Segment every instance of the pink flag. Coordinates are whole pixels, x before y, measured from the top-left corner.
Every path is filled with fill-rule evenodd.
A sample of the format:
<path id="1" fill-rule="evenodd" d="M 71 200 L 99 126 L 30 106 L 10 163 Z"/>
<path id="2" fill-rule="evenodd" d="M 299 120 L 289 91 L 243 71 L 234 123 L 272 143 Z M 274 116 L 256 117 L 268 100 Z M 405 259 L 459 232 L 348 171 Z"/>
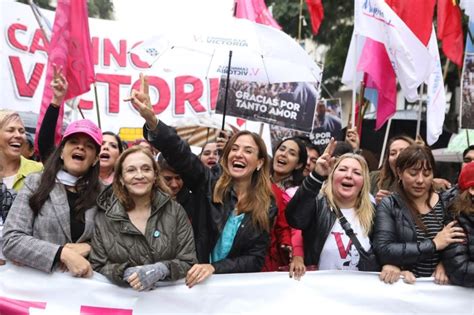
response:
<path id="1" fill-rule="evenodd" d="M 274 19 L 265 4 L 264 0 L 236 0 L 236 18 L 244 18 L 257 23 L 271 26 L 278 29 L 282 29 Z"/>
<path id="2" fill-rule="evenodd" d="M 363 71 L 367 74 L 364 77 L 365 84 L 367 88 L 372 88 L 377 89 L 378 93 L 376 124 L 375 130 L 380 129 L 385 123 L 396 111 L 396 76 L 384 45 L 367 37 L 357 68 L 358 71 Z"/>
<path id="3" fill-rule="evenodd" d="M 89 30 L 87 4 L 86 0 L 58 0 L 51 40 L 48 51 L 48 61 L 46 77 L 39 117 L 36 130 L 39 131 L 44 115 L 52 99 L 53 92 L 50 86 L 50 83 L 53 77 L 53 64 L 56 64 L 58 68 L 61 67 L 69 85 L 65 100 L 67 100 L 90 91 L 90 84 L 94 81 L 95 75 L 94 71 Z M 58 121 L 56 128 L 56 144 L 61 140 L 61 129 L 63 118 L 63 106 L 61 106 Z"/>

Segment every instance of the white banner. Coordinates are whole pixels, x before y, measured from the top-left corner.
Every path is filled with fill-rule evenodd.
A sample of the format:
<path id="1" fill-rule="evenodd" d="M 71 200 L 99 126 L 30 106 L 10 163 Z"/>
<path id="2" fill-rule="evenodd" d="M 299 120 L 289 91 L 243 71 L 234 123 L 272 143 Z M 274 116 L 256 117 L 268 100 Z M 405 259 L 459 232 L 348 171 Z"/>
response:
<path id="1" fill-rule="evenodd" d="M 148 25 L 137 30 L 137 25 L 97 19 L 89 19 L 97 86 L 99 109 L 103 131 L 119 132 L 120 128 L 129 128 L 128 133 L 123 129 L 120 136 L 125 136 L 135 128 L 142 128 L 144 121 L 129 103 L 121 101 L 131 94 L 131 88 L 139 88 L 139 73 L 143 72 L 149 76 L 151 98 L 155 112 L 160 115 L 160 119 L 170 124 L 181 118 L 188 117 L 213 115 L 219 88 L 219 78 L 207 78 L 196 77 L 188 73 L 155 75 L 153 67 L 149 68 L 137 55 L 128 53 L 139 42 L 151 36 L 159 29 L 167 29 L 163 21 L 153 21 L 153 26 Z M 2 30 L 0 37 L 0 108 L 13 109 L 17 111 L 39 113 L 45 78 L 47 58 L 47 44 L 30 7 L 16 2 L 0 1 L 0 26 Z M 90 92 L 76 99 L 75 103 L 80 105 L 86 118 L 97 121 L 93 88 Z M 53 24 L 54 12 L 41 9 L 42 14 Z M 259 123 L 248 123 L 246 129 L 259 130 Z M 236 125 L 236 118 L 229 118 L 227 122 Z M 182 60 L 192 66 L 193 60 Z M 193 27 L 189 25 L 183 20 L 183 27 Z M 136 138 L 141 138 L 141 133 L 139 129 Z M 72 120 L 80 118 L 79 114 L 75 115 Z"/>
<path id="2" fill-rule="evenodd" d="M 392 285 L 383 284 L 375 273 L 369 273 L 345 271 L 323 271 L 309 272 L 299 281 L 291 280 L 286 272 L 215 275 L 189 290 L 182 281 L 175 282 L 148 292 L 137 292 L 130 288 L 124 288 L 111 284 L 96 272 L 92 279 L 75 278 L 66 273 L 59 272 L 48 274 L 25 267 L 17 267 L 9 263 L 0 268 L 0 314 L 12 314 L 15 307 L 16 314 L 126 315 L 187 313 L 222 314 L 232 313 L 259 314 L 391 314 L 473 314 L 474 306 L 474 289 L 465 288 L 447 285 L 443 286 L 434 284 L 432 279 L 418 279 L 416 284 L 408 285 L 400 281 Z"/>

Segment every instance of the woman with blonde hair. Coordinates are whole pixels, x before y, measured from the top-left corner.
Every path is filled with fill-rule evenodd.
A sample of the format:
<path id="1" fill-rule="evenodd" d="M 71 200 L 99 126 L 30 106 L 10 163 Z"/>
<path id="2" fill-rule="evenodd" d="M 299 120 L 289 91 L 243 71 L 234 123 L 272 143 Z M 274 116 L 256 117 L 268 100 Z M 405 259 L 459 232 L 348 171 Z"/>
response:
<path id="1" fill-rule="evenodd" d="M 153 289 L 160 280 L 176 280 L 185 277 L 186 273 L 196 261 L 193 233 L 191 225 L 183 208 L 170 197 L 168 188 L 161 177 L 159 167 L 150 150 L 141 146 L 134 146 L 122 153 L 117 162 L 112 186 L 103 191 L 98 198 L 98 211 L 90 258 L 93 269 L 104 275 L 112 281 L 119 284 L 127 284 L 138 291 Z"/>
<path id="2" fill-rule="evenodd" d="M 18 192 L 23 186 L 24 180 L 28 174 L 41 171 L 43 167 L 42 164 L 25 158 L 21 155 L 22 147 L 26 145 L 26 132 L 24 124 L 19 114 L 16 112 L 8 110 L 0 110 L 0 162 L 1 160 L 0 177 L 1 181 L 5 184 L 8 189 L 12 189 Z"/>
<path id="3" fill-rule="evenodd" d="M 370 255 L 371 247 L 370 237 L 374 218 L 374 207 L 370 201 L 369 192 L 369 180 L 368 167 L 363 156 L 351 153 L 344 154 L 336 160 L 332 157 L 336 144 L 333 138 L 317 162 L 315 170 L 306 177 L 303 183 L 287 206 L 286 215 L 288 223 L 295 228 L 302 230 L 306 265 L 317 265 L 319 270 L 352 269 L 366 271 L 376 271 L 377 263 L 374 256 Z M 327 179 L 327 183 L 320 194 L 323 182 Z M 354 246 L 359 255 L 348 254 L 354 251 Z M 365 257 L 363 262 L 361 256 Z"/>
<path id="4" fill-rule="evenodd" d="M 269 240 L 269 234 L 272 218 L 277 213 L 272 201 L 269 160 L 265 144 L 257 134 L 247 131 L 241 131 L 232 136 L 224 148 L 219 167 L 208 169 L 191 151 L 188 144 L 179 137 L 174 130 L 158 119 L 153 112 L 148 94 L 148 81 L 142 74 L 140 91 L 133 90 L 130 100 L 145 120 L 144 135 L 163 155 L 168 162 L 184 180 L 184 184 L 192 191 L 196 199 L 197 211 L 205 211 L 208 218 L 208 231 L 210 239 L 210 263 L 196 264 L 189 271 L 186 278 L 187 285 L 191 287 L 203 281 L 214 273 L 258 272 L 262 268 Z"/>
<path id="5" fill-rule="evenodd" d="M 32 173 L 39 172 L 43 169 L 42 164 L 28 159 L 22 156 L 22 147 L 27 146 L 26 139 L 26 134 L 25 127 L 18 113 L 10 110 L 0 110 L 0 203 L 0 265 L 5 263 L 1 249 L 2 245 L 2 232 L 3 226 L 11 206 L 19 190 L 23 187 L 26 176 Z"/>

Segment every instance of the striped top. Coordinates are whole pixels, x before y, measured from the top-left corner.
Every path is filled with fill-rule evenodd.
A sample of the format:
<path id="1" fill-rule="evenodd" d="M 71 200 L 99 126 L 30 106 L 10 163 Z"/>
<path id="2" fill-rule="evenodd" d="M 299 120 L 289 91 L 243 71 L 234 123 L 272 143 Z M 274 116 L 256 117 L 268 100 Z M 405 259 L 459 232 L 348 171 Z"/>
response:
<path id="1" fill-rule="evenodd" d="M 422 230 L 416 225 L 417 241 L 420 242 L 426 239 L 430 239 L 433 240 L 437 233 L 442 230 L 444 226 L 443 221 L 444 213 L 442 204 L 439 200 L 438 202 L 431 211 L 425 214 L 421 214 L 420 218 L 426 228 L 426 231 Z M 412 271 L 416 277 L 431 277 L 437 265 L 440 261 L 440 255 L 437 250 L 432 256 L 415 264 L 414 268 Z"/>

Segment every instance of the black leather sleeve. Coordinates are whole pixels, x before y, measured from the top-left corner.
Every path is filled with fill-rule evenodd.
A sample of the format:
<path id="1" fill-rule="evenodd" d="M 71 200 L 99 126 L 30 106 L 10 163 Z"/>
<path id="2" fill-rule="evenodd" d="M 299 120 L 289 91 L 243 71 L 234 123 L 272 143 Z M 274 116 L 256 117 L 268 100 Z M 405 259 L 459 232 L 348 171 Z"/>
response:
<path id="1" fill-rule="evenodd" d="M 467 243 L 454 243 L 449 245 L 442 253 L 442 260 L 447 274 L 452 284 L 468 287 L 474 287 L 474 252 L 473 254 L 474 246 L 474 226 L 472 226 L 472 222 L 462 220 L 462 218 L 458 218 L 458 220 L 461 224 L 466 232 L 468 232 Z"/>
<path id="2" fill-rule="evenodd" d="M 381 203 L 377 206 L 374 229 L 373 243 L 375 251 L 379 260 L 382 265 L 389 264 L 403 267 L 412 265 L 432 255 L 435 251 L 435 244 L 429 239 L 418 242 L 410 238 L 407 233 L 399 232 L 405 230 L 409 232 L 412 228 L 411 224 L 405 220 L 403 215 L 397 210 L 392 196 L 383 199 Z"/>
<path id="3" fill-rule="evenodd" d="M 320 176 L 317 173 L 313 172 L 305 178 L 302 184 L 288 204 L 285 212 L 288 224 L 293 227 L 302 230 L 306 229 L 311 223 L 311 219 L 314 215 L 317 205 L 316 198 L 320 191 L 325 178 Z"/>

